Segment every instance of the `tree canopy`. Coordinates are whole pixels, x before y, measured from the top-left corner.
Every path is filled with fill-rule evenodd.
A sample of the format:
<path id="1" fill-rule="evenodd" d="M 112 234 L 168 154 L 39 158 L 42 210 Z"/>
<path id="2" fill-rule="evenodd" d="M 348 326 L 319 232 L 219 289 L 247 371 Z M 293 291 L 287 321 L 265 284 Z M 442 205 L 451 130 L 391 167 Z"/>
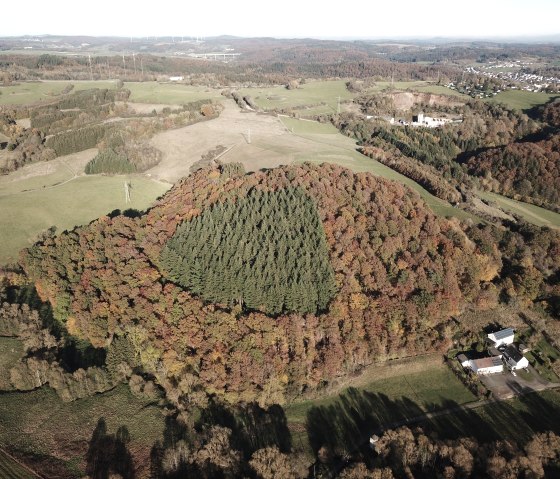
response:
<path id="1" fill-rule="evenodd" d="M 289 188 L 270 192 L 252 190 L 245 198 L 218 203 L 198 216 L 180 225 L 174 235 L 167 243 L 161 254 L 161 264 L 172 280 L 208 301 L 230 305 L 244 303 L 248 308 L 274 314 L 285 312 L 313 313 L 325 310 L 336 289 L 333 270 L 330 264 L 325 234 L 314 201 L 300 189 Z"/>

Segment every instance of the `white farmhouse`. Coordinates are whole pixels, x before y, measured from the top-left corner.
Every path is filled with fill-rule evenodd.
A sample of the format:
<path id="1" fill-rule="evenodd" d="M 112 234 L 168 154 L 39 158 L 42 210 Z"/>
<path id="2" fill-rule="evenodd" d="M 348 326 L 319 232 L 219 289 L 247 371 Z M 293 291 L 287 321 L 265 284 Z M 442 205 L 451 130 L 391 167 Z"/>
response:
<path id="1" fill-rule="evenodd" d="M 473 360 L 469 360 L 469 365 L 472 371 L 479 375 L 483 375 L 494 374 L 503 372 L 503 363 L 500 357 L 496 356 L 494 357 L 490 357 Z"/>
<path id="2" fill-rule="evenodd" d="M 182 76 L 170 76 L 169 79 L 169 81 L 183 81 L 184 79 L 184 77 Z"/>
<path id="3" fill-rule="evenodd" d="M 508 328 L 489 334 L 488 333 L 488 338 L 494 343 L 494 347 L 498 347 L 502 345 L 508 345 L 512 344 L 514 340 L 514 336 L 515 332 L 513 328 Z"/>
<path id="4" fill-rule="evenodd" d="M 512 345 L 508 345 L 504 351 L 503 357 L 509 369 L 513 371 L 520 369 L 527 368 L 529 364 L 528 360 L 522 355 L 516 347 Z"/>

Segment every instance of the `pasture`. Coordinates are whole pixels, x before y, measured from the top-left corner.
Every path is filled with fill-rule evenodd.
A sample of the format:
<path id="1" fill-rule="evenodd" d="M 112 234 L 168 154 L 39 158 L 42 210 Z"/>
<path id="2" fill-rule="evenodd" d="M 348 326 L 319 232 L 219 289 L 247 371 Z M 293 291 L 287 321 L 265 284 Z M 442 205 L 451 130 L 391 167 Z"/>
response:
<path id="1" fill-rule="evenodd" d="M 165 416 L 162 409 L 152 400 L 136 398 L 125 385 L 120 385 L 111 391 L 101 394 L 67 403 L 62 402 L 52 389 L 45 387 L 27 392 L 11 392 L 0 395 L 0 444 L 8 444 L 12 447 L 27 454 L 50 457 L 52 461 L 75 471 L 74 476 L 82 478 L 88 444 L 100 418 L 105 421 L 108 433 L 114 434 L 120 426 L 126 426 L 130 435 L 129 451 L 136 458 L 135 462 L 143 473 L 137 472 L 139 477 L 147 477 L 150 465 L 149 457 L 151 448 L 157 440 L 161 440 L 165 426 Z"/>
<path id="2" fill-rule="evenodd" d="M 0 451 L 0 477 L 3 479 L 35 479 L 40 476 L 38 476 L 22 466 L 17 462 L 1 450 Z"/>
<path id="3" fill-rule="evenodd" d="M 356 95 L 347 90 L 344 80 L 333 80 L 331 81 L 310 81 L 303 84 L 297 89 L 288 90 L 284 86 L 280 86 L 265 88 L 247 88 L 238 90 L 243 95 L 249 95 L 259 107 L 266 110 L 279 109 L 292 109 L 305 106 L 312 108 L 321 107 L 326 113 L 336 113 L 339 96 L 341 101 L 350 100 Z M 301 110 L 302 114 L 308 114 L 305 110 Z"/>
<path id="4" fill-rule="evenodd" d="M 175 83 L 143 82 L 126 82 L 124 87 L 131 91 L 130 101 L 139 103 L 168 104 L 176 105 L 206 99 L 213 99 L 217 100 L 225 98 L 220 94 L 221 90 Z"/>
<path id="5" fill-rule="evenodd" d="M 344 447 L 357 448 L 373 431 L 396 422 L 421 416 L 428 412 L 444 409 L 451 405 L 462 405 L 477 399 L 463 385 L 443 362 L 440 355 L 430 355 L 421 357 L 371 366 L 358 377 L 344 384 L 344 390 L 338 394 L 325 392 L 319 399 L 298 402 L 288 405 L 285 410 L 294 445 L 306 451 L 317 450 L 322 441 L 336 447 Z"/>
<path id="6" fill-rule="evenodd" d="M 523 110 L 524 111 L 543 104 L 558 96 L 557 94 L 550 94 L 542 92 L 532 92 L 520 90 L 508 90 L 497 94 L 497 95 L 484 100 L 491 103 L 502 103 L 511 109 Z"/>
<path id="7" fill-rule="evenodd" d="M 83 90 L 94 88 L 101 88 L 114 89 L 116 86 L 116 81 L 42 81 L 38 82 L 21 82 L 12 86 L 0 86 L 0 105 L 20 105 L 44 101 L 52 100 L 63 91 L 66 86 L 70 84 L 74 85 L 74 91 Z"/>
<path id="8" fill-rule="evenodd" d="M 488 201 L 493 201 L 502 209 L 511 213 L 519 215 L 525 220 L 538 226 L 547 226 L 556 228 L 560 228 L 560 214 L 554 212 L 535 205 L 514 200 L 495 193 L 483 191 L 478 191 L 477 194 L 482 198 Z"/>
<path id="9" fill-rule="evenodd" d="M 19 250 L 32 244 L 39 233 L 54 225 L 60 231 L 85 224 L 116 209 L 124 210 L 131 209 L 143 210 L 149 207 L 155 200 L 169 189 L 170 185 L 155 181 L 143 176 L 100 176 L 96 175 L 77 176 L 75 171 L 65 168 L 75 166 L 69 161 L 54 166 L 50 173 L 34 175 L 32 171 L 50 166 L 50 163 L 42 164 L 35 164 L 4 177 L 0 178 L 0 243 L 0 264 L 16 260 Z M 124 184 L 125 179 L 130 179 L 132 186 L 130 203 L 125 203 Z M 78 175 L 83 171 L 83 161 L 79 166 Z M 68 155 L 67 159 L 76 155 Z"/>

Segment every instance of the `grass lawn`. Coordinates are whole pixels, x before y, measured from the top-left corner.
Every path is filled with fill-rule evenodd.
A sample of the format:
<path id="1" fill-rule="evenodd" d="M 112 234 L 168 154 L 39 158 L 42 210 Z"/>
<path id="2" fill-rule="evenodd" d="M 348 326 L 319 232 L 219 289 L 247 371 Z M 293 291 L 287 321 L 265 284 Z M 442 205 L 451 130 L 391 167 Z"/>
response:
<path id="1" fill-rule="evenodd" d="M 496 96 L 483 100 L 493 103 L 505 103 L 510 109 L 528 110 L 536 106 L 546 103 L 558 95 L 556 94 L 551 94 L 540 92 L 532 92 L 520 90 L 507 90 L 509 91 L 499 92 Z"/>
<path id="2" fill-rule="evenodd" d="M 0 87 L 0 105 L 18 104 L 18 105 L 53 99 L 56 95 L 60 94 L 65 87 L 70 84 L 74 85 L 74 91 L 96 88 L 102 88 L 115 89 L 115 81 L 46 81 L 44 82 L 22 82 L 17 85 L 4 87 Z"/>
<path id="3" fill-rule="evenodd" d="M 139 399 L 132 395 L 127 386 L 122 385 L 106 393 L 67 403 L 62 402 L 52 389 L 45 387 L 29 392 L 13 392 L 0 394 L 0 445 L 9 445 L 19 451 L 30 454 L 51 456 L 73 468 L 83 469 L 83 463 L 90 439 L 99 419 L 104 419 L 107 425 L 107 432 L 113 435 L 120 426 L 126 426 L 131 438 L 129 449 L 135 458 L 135 463 L 146 472 L 150 466 L 149 456 L 151 448 L 156 441 L 162 438 L 165 425 L 165 417 L 161 409 L 147 400 Z"/>
<path id="4" fill-rule="evenodd" d="M 512 213 L 517 214 L 524 218 L 525 220 L 538 226 L 546 226 L 560 228 L 560 214 L 554 212 L 535 205 L 533 205 L 514 200 L 498 194 L 484 191 L 478 191 L 477 194 L 484 199 L 487 200 L 496 202 L 501 208 Z"/>
<path id="5" fill-rule="evenodd" d="M 559 382 L 560 380 L 551 367 L 546 358 L 551 361 L 557 361 L 560 357 L 560 353 L 543 337 L 531 351 L 525 354 L 530 363 L 542 377 L 551 382 Z"/>
<path id="6" fill-rule="evenodd" d="M 282 123 L 292 132 L 299 135 L 312 134 L 337 134 L 338 132 L 337 128 L 330 123 L 320 123 L 316 121 L 306 120 L 299 120 L 294 118 L 281 116 Z"/>
<path id="7" fill-rule="evenodd" d="M 426 84 L 428 85 L 418 87 L 416 91 L 438 94 L 458 97 L 467 101 L 471 99 L 469 96 L 452 89 L 440 85 Z"/>
<path id="8" fill-rule="evenodd" d="M 202 87 L 172 83 L 144 82 L 127 82 L 124 87 L 131 91 L 131 95 L 129 99 L 131 102 L 163 104 L 181 104 L 204 99 L 218 99 L 223 98 L 218 90 Z"/>
<path id="9" fill-rule="evenodd" d="M 34 475 L 26 469 L 21 466 L 11 458 L 5 454 L 0 450 L 0 477 L 3 479 L 36 479 L 38 476 Z"/>
<path id="10" fill-rule="evenodd" d="M 453 405 L 471 402 L 477 399 L 463 385 L 440 359 L 435 362 L 433 356 L 427 359 L 417 358 L 418 363 L 406 364 L 404 368 L 398 367 L 393 374 L 383 370 L 388 366 L 381 366 L 379 372 L 374 365 L 340 394 L 326 395 L 317 399 L 297 402 L 286 407 L 285 412 L 292 435 L 293 445 L 307 451 L 316 450 L 321 441 L 335 441 L 330 445 L 348 445 L 355 447 L 376 429 L 396 421 L 419 416 L 429 411 L 433 411 Z"/>
<path id="11" fill-rule="evenodd" d="M 10 377 L 9 372 L 11 368 L 23 355 L 23 347 L 21 341 L 15 338 L 0 337 L 0 391 L 4 391 L 12 389 L 10 382 Z"/>
<path id="12" fill-rule="evenodd" d="M 124 186 L 125 176 L 101 176 L 95 175 L 78 177 L 67 183 L 58 186 L 23 192 L 13 192 L 13 185 L 7 186 L 5 190 L 0 183 L 0 257 L 0 264 L 16 258 L 19 250 L 30 245 L 40 232 L 54 225 L 60 231 L 87 223 L 116 209 L 125 210 L 131 208 L 143 211 L 152 204 L 154 200 L 166 192 L 170 186 L 139 176 L 131 176 L 131 203 L 125 203 Z M 34 188 L 38 178 L 30 178 Z M 45 181 L 50 180 L 46 176 Z"/>
<path id="13" fill-rule="evenodd" d="M 503 439 L 510 439 L 514 441 L 519 441 L 522 445 L 538 432 L 553 431 L 557 434 L 560 433 L 560 392 L 556 390 L 550 390 L 539 393 L 528 394 L 511 400 L 499 402 L 492 402 L 473 410 L 467 410 L 429 420 L 422 424 L 425 429 L 436 431 L 441 437 L 454 438 L 462 436 L 472 436 L 481 441 L 491 441 Z"/>

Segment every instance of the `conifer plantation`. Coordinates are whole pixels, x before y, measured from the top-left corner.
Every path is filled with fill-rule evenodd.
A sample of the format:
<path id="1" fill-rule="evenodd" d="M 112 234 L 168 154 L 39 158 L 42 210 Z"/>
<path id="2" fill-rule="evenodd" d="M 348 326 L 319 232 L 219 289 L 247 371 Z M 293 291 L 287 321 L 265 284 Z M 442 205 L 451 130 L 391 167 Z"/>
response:
<path id="1" fill-rule="evenodd" d="M 333 270 L 329 262 L 327 243 L 315 203 L 300 189 L 289 188 L 270 192 L 252 190 L 247 197 L 217 204 L 191 220 L 183 223 L 166 245 L 161 254 L 161 265 L 172 280 L 210 302 L 232 305 L 238 304 L 273 315 L 285 312 L 314 313 L 325 310 L 336 289 Z"/>

